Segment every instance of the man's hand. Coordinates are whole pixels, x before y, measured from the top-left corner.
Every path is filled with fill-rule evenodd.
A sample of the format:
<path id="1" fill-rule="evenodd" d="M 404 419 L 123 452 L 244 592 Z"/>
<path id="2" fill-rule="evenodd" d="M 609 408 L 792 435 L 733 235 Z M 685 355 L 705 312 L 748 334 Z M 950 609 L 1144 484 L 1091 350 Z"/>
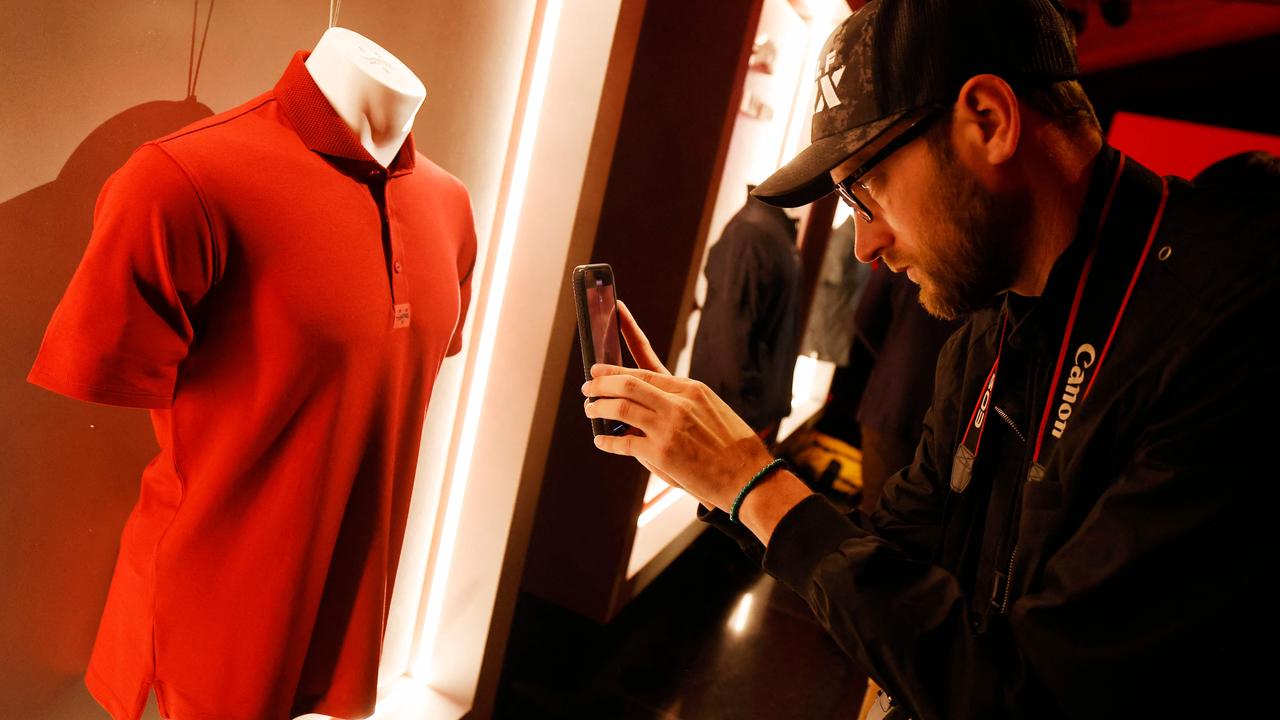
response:
<path id="1" fill-rule="evenodd" d="M 755 473 L 774 459 L 757 434 L 702 382 L 669 374 L 625 305 L 619 302 L 620 330 L 640 370 L 596 363 L 592 368 L 592 379 L 582 386 L 583 394 L 598 400 L 584 404 L 587 416 L 614 419 L 628 424 L 633 429 L 623 436 L 598 436 L 595 440 L 597 447 L 609 453 L 632 456 L 669 483 L 690 493 L 707 507 L 730 508 L 739 490 Z M 773 522 L 809 490 L 789 473 L 778 472 L 749 495 L 756 510 L 770 509 Z M 764 499 L 766 485 L 786 489 L 786 508 Z M 766 541 L 773 523 L 764 532 L 751 528 Z M 742 509 L 744 521 L 748 520 L 747 502 Z"/>
<path id="2" fill-rule="evenodd" d="M 592 367 L 593 379 L 582 386 L 585 395 L 600 398 L 586 406 L 587 417 L 612 419 L 627 423 L 638 432 L 616 437 L 602 435 L 595 438 L 596 446 L 607 452 L 635 457 L 662 474 L 709 506 L 729 508 L 741 486 L 773 458 L 755 433 L 719 398 L 701 382 L 645 370 L 598 364 Z"/>

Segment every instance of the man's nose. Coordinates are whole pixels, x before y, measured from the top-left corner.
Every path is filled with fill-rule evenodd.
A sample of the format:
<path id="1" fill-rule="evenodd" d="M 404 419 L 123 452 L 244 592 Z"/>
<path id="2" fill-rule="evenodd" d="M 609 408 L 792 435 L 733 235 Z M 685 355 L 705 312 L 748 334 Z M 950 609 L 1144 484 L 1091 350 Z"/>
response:
<path id="1" fill-rule="evenodd" d="M 887 223 L 880 219 L 870 223 L 866 222 L 855 214 L 855 243 L 854 252 L 858 260 L 864 263 L 869 263 L 882 255 L 887 248 L 893 244 L 893 234 Z"/>

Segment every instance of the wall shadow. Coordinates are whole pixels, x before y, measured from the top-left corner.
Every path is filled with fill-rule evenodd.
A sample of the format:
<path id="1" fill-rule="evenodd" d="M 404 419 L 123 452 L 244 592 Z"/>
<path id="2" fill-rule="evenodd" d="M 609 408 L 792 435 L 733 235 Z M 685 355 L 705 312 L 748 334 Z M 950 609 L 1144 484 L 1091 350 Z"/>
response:
<path id="1" fill-rule="evenodd" d="M 1 707 L 6 717 L 82 720 L 92 703 L 81 682 L 106 596 L 123 524 L 137 497 L 140 472 L 157 450 L 147 411 L 86 403 L 64 398 L 25 381 L 46 327 L 88 243 L 95 200 L 106 178 L 124 163 L 136 147 L 214 113 L 193 97 L 180 101 L 152 101 L 129 108 L 102 123 L 77 146 L 54 180 L 0 203 L 0 399 L 0 573 L 0 606 L 5 610 L 0 626 Z"/>

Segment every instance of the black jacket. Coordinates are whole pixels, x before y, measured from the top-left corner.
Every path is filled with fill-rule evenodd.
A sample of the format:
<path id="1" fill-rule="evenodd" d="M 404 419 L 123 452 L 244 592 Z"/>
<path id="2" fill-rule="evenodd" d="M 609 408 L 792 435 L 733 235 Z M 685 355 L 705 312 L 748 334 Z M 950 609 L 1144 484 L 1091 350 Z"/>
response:
<path id="1" fill-rule="evenodd" d="M 977 312 L 946 342 L 938 362 L 934 398 L 913 464 L 890 479 L 874 515 L 842 514 L 820 496 L 810 496 L 781 519 L 767 550 L 720 511 L 698 515 L 734 536 L 767 570 L 803 597 L 835 639 L 915 718 L 1238 717 L 1243 710 L 1270 711 L 1276 612 L 1266 579 L 1277 561 L 1276 530 L 1270 525 L 1280 476 L 1268 452 L 1279 401 L 1280 364 L 1271 348 L 1280 298 L 1280 198 L 1247 207 L 1233 197 L 1166 177 L 1168 196 L 1154 236 L 1150 232 L 1162 180 L 1139 164 L 1105 146 L 1096 164 L 1076 239 L 1056 263 L 1041 298 L 1004 297 L 1001 307 Z M 1051 379 L 1059 370 L 1063 334 L 1075 302 L 1076 286 L 1110 196 L 1108 227 L 1124 229 L 1123 242 L 1149 249 L 1091 391 L 1073 405 L 1066 428 L 1041 473 L 1029 473 Z M 967 485 L 952 465 L 995 363 L 1005 312 L 1010 320 L 985 434 Z M 1092 273 L 1114 272 L 1101 248 Z M 1049 410 L 1061 413 L 1060 383 Z"/>
<path id="2" fill-rule="evenodd" d="M 801 263 L 795 243 L 797 230 L 793 221 L 781 210 L 748 195 L 747 204 L 729 220 L 719 240 L 709 250 L 705 269 L 707 291 L 691 353 L 689 376 L 704 382 L 756 431 L 761 430 L 791 413 L 792 381 L 800 339 Z"/>

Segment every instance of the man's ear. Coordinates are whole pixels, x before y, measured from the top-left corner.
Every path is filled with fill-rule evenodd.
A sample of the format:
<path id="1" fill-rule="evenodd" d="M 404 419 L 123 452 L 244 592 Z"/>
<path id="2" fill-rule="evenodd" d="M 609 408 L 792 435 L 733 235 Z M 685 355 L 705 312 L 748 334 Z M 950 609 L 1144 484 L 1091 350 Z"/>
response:
<path id="1" fill-rule="evenodd" d="M 981 74 L 970 78 L 959 91 L 953 114 L 952 139 L 960 156 L 969 161 L 997 167 L 1011 159 L 1017 150 L 1021 129 L 1021 115 L 1017 96 L 1007 82 L 994 74 Z"/>

